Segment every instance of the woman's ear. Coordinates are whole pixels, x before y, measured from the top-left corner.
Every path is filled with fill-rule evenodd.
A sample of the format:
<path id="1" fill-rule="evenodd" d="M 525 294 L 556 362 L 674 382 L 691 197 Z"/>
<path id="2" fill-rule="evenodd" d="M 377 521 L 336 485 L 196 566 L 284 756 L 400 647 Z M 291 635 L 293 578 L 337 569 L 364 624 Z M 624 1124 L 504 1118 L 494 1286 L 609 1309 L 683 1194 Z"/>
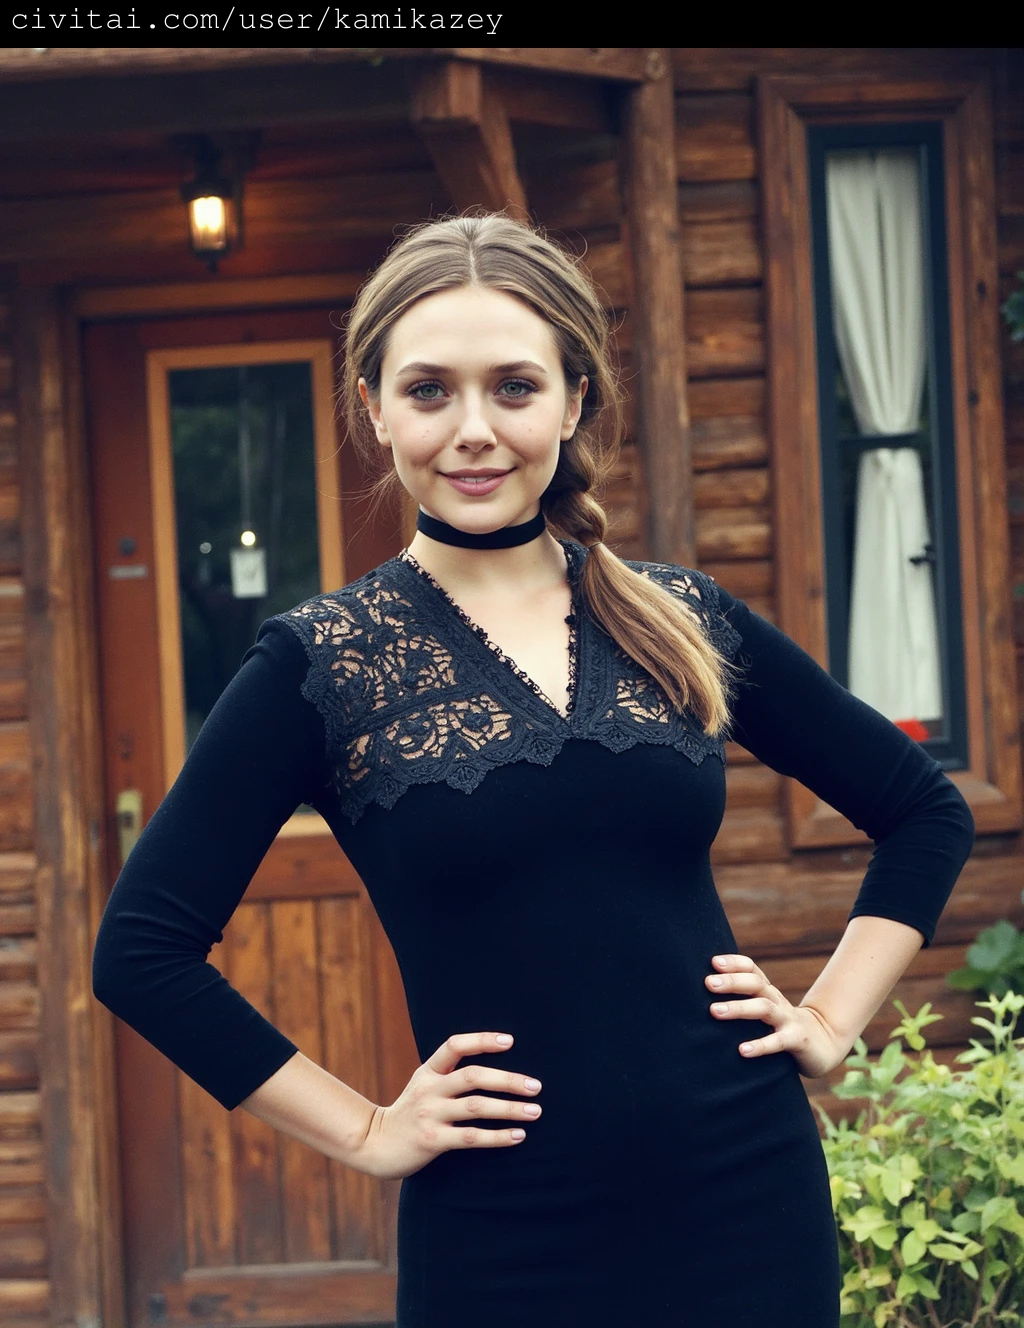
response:
<path id="1" fill-rule="evenodd" d="M 560 437 L 562 441 L 568 441 L 574 434 L 582 412 L 582 401 L 586 394 L 589 384 L 588 377 L 582 375 L 575 389 L 569 392 Z"/>
<path id="2" fill-rule="evenodd" d="M 391 447 L 390 435 L 382 414 L 379 398 L 373 397 L 370 393 L 365 379 L 360 377 L 358 381 L 358 389 L 360 397 L 369 415 L 378 441 L 382 446 Z"/>

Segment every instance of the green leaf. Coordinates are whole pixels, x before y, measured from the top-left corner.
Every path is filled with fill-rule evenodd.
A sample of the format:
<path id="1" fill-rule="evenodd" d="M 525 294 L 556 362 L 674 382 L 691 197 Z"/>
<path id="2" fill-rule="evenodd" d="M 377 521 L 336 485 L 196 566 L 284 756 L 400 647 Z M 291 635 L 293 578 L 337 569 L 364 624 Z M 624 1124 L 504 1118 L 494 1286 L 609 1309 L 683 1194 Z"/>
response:
<path id="1" fill-rule="evenodd" d="M 899 1300 L 904 1300 L 915 1295 L 917 1291 L 917 1286 L 915 1278 L 911 1273 L 904 1271 L 897 1282 L 896 1295 Z"/>
<path id="2" fill-rule="evenodd" d="M 981 1213 L 981 1229 L 983 1233 L 994 1226 L 1018 1236 L 1024 1238 L 1024 1221 L 1017 1208 L 1016 1203 L 1010 1196 L 995 1196 L 986 1203 Z"/>
<path id="3" fill-rule="evenodd" d="M 897 1206 L 901 1200 L 913 1192 L 915 1182 L 922 1175 L 920 1165 L 912 1154 L 903 1153 L 888 1160 L 884 1167 L 881 1181 L 883 1194 L 890 1204 Z"/>
<path id="4" fill-rule="evenodd" d="M 889 1220 L 881 1209 L 867 1204 L 859 1209 L 842 1223 L 843 1229 L 851 1232 L 860 1244 L 870 1240 L 880 1248 L 888 1250 L 892 1248 L 898 1237 L 898 1230 Z"/>
<path id="5" fill-rule="evenodd" d="M 914 1224 L 914 1232 L 926 1242 L 929 1242 L 935 1239 L 942 1233 L 942 1229 L 937 1222 L 930 1218 L 925 1218 Z"/>
<path id="6" fill-rule="evenodd" d="M 1024 1187 L 1024 1152 L 1013 1156 L 1001 1154 L 996 1157 L 996 1165 L 1001 1175 L 1006 1179 L 1011 1181 L 1020 1186 Z"/>
<path id="7" fill-rule="evenodd" d="M 910 1266 L 917 1263 L 923 1258 L 927 1248 L 926 1242 L 914 1229 L 905 1235 L 901 1244 L 901 1254 L 905 1263 Z"/>
<path id="8" fill-rule="evenodd" d="M 984 991 L 988 990 L 989 975 L 981 970 L 973 967 L 968 966 L 953 971 L 947 974 L 946 981 L 948 986 L 956 990 L 975 990 Z"/>
<path id="9" fill-rule="evenodd" d="M 889 1285 L 892 1281 L 892 1271 L 887 1265 L 881 1264 L 869 1268 L 863 1273 L 862 1281 L 863 1287 L 874 1289 Z"/>
<path id="10" fill-rule="evenodd" d="M 965 1251 L 961 1246 L 944 1242 L 939 1242 L 928 1246 L 927 1251 L 933 1257 L 950 1260 L 957 1262 L 962 1262 L 965 1256 Z"/>
<path id="11" fill-rule="evenodd" d="M 1001 972 L 1008 961 L 1012 959 L 1016 949 L 1019 933 L 1010 921 L 1001 920 L 980 933 L 976 941 L 967 951 L 968 966 L 990 974 Z"/>
<path id="12" fill-rule="evenodd" d="M 961 1266 L 964 1272 L 974 1280 L 977 1280 L 979 1276 L 978 1268 L 973 1259 L 968 1258 L 964 1260 Z"/>
<path id="13" fill-rule="evenodd" d="M 842 1223 L 844 1229 L 851 1232 L 860 1244 L 869 1239 L 873 1231 L 887 1224 L 888 1220 L 884 1212 L 878 1207 L 867 1205 L 858 1209 Z"/>

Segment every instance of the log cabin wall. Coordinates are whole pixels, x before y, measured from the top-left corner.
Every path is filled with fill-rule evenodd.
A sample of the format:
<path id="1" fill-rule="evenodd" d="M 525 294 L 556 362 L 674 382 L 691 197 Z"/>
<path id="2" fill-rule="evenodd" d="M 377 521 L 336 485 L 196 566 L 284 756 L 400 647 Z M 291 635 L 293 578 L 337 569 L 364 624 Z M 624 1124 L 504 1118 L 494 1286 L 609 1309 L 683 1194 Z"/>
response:
<path id="1" fill-rule="evenodd" d="M 1018 51 L 675 49 L 676 149 L 684 269 L 697 563 L 771 621 L 774 617 L 772 455 L 765 420 L 766 327 L 763 280 L 765 264 L 755 95 L 758 78 L 765 75 L 863 76 L 866 85 L 886 79 L 989 80 L 993 91 L 1001 302 L 1024 264 L 1024 64 Z M 741 943 L 759 957 L 791 999 L 800 998 L 838 938 L 869 853 L 861 848 L 793 853 L 788 849 L 780 777 L 732 747 L 726 824 L 715 847 L 716 877 Z M 1003 916 L 1022 923 L 1021 890 L 1024 874 L 1020 834 L 980 837 L 932 946 L 920 954 L 896 991 L 912 1010 L 929 999 L 946 1019 L 929 1030 L 931 1043 L 951 1057 L 969 1036 L 973 997 L 945 989 L 945 974 L 963 963 L 965 949 L 980 928 Z M 1016 654 L 1020 697 L 1024 692 L 1024 347 L 1013 343 L 1001 323 Z M 895 1021 L 888 1003 L 867 1030 L 868 1045 L 879 1048 Z M 821 1082 L 808 1088 L 830 1111 L 843 1110 Z"/>
<path id="2" fill-rule="evenodd" d="M 39 1090 L 39 991 L 37 986 L 35 876 L 32 776 L 29 745 L 17 421 L 14 392 L 10 292 L 0 294 L 0 1323 L 37 1326 L 48 1322 L 48 1243 L 46 1234 Z"/>
<path id="3" fill-rule="evenodd" d="M 1024 75 L 1018 55 L 924 51 L 680 50 L 673 52 L 677 167 L 697 563 L 768 618 L 774 616 L 772 461 L 765 420 L 764 260 L 753 92 L 758 74 L 822 72 L 904 77 L 931 69 L 943 77 L 991 76 L 995 95 L 999 263 L 1004 299 L 1024 261 Z M 6 297 L 0 301 L 0 1131 L 0 1321 L 8 1328 L 88 1321 L 74 1294 L 59 1231 L 48 1239 L 41 1106 L 39 1039 L 39 990 L 36 979 L 37 807 L 48 791 L 33 761 L 27 677 L 20 479 L 42 473 L 20 450 L 37 442 L 32 427 L 19 436 Z M 357 72 L 361 120 L 284 125 L 267 130 L 247 192 L 248 247 L 224 266 L 224 284 L 331 274 L 338 290 L 353 288 L 391 241 L 396 225 L 443 210 L 454 202 L 411 122 L 404 72 L 393 66 L 387 74 Z M 63 288 L 92 291 L 95 309 L 111 287 L 162 282 L 167 292 L 197 281 L 196 261 L 182 249 L 174 164 L 166 140 L 151 132 L 112 145 L 98 132 L 85 152 L 56 144 L 5 149 L 6 234 L 17 233 L 1 257 L 22 292 Z M 633 274 L 624 177 L 623 93 L 594 81 L 528 80 L 511 73 L 496 78 L 510 112 L 517 166 L 531 213 L 584 254 L 613 312 L 627 393 L 636 370 L 631 321 Z M 791 853 L 787 846 L 780 777 L 732 750 L 727 819 L 715 851 L 716 874 L 738 935 L 791 995 L 802 995 L 840 932 L 867 856 L 863 849 Z M 949 1016 L 932 1038 L 953 1050 L 968 1035 L 969 999 L 944 992 L 944 973 L 962 962 L 965 946 L 980 927 L 1002 915 L 1017 918 L 1022 864 L 1020 836 L 1004 835 L 980 841 L 934 947 L 920 956 L 900 990 L 910 1008 L 930 999 Z M 1007 459 L 1018 673 L 1024 714 L 1024 348 L 1004 337 Z M 625 557 L 648 555 L 649 486 L 632 401 L 627 399 L 627 442 L 608 494 L 612 542 Z M 236 79 L 237 105 L 278 104 L 290 95 L 289 78 L 277 70 Z M 322 69 L 303 75 L 306 95 L 331 102 Z M 878 1047 L 893 1021 L 883 1012 L 869 1032 Z M 35 575 L 32 613 L 48 615 Z M 59 1141 L 49 1140 L 48 1176 L 58 1164 Z"/>

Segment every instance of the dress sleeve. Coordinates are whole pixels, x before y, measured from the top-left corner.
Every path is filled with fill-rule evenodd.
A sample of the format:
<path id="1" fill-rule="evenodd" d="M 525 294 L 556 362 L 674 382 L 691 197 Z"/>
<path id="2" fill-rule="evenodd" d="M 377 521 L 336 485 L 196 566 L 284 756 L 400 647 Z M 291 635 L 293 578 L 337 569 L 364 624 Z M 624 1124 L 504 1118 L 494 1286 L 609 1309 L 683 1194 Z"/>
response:
<path id="1" fill-rule="evenodd" d="M 759 760 L 783 774 L 795 777 L 869 836 L 876 845 L 850 916 L 866 915 L 886 917 L 918 928 L 929 946 L 942 911 L 974 843 L 974 819 L 960 792 L 925 749 L 879 712 L 847 691 L 787 636 L 707 578 L 702 578 L 703 596 L 709 597 L 712 623 L 717 618 L 720 637 L 729 641 L 741 670 L 731 706 L 734 721 L 732 736 Z"/>
<path id="2" fill-rule="evenodd" d="M 309 666 L 302 644 L 284 624 L 272 618 L 262 625 L 255 644 L 205 722 L 174 785 L 147 824 L 115 884 L 100 925 L 93 960 L 93 984 L 96 997 L 230 1110 L 283 1065 L 299 1049 L 238 993 L 207 959 L 280 827 L 302 802 L 317 802 L 324 761 L 324 723 L 300 690 Z"/>

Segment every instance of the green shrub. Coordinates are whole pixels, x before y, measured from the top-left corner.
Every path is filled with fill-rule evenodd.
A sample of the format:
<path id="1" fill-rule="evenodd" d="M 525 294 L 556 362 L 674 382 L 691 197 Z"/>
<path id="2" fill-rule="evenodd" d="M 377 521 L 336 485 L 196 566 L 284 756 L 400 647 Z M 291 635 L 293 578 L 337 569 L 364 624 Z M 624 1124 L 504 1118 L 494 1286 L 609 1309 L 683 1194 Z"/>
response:
<path id="1" fill-rule="evenodd" d="M 1024 1039 L 1014 1041 L 1013 1026 L 1024 996 L 1013 992 L 976 1003 L 992 1017 L 976 1016 L 971 1022 L 985 1030 L 991 1041 L 971 1040 L 970 1048 L 956 1057 L 961 1069 L 939 1065 L 926 1047 L 922 1028 L 939 1018 L 927 1005 L 914 1017 L 897 1001 L 902 1020 L 880 1057 L 871 1060 L 859 1039 L 837 1096 L 868 1101 L 854 1125 L 822 1115 L 843 1272 L 842 1328 L 982 1328 L 1021 1323 L 1024 1306 L 1024 1057 Z"/>
<path id="2" fill-rule="evenodd" d="M 976 940 L 967 951 L 967 965 L 950 973 L 946 980 L 951 987 L 962 990 L 973 990 L 1002 996 L 1009 990 L 1024 992 L 1024 935 L 1009 920 L 1001 920 L 980 932 Z"/>

